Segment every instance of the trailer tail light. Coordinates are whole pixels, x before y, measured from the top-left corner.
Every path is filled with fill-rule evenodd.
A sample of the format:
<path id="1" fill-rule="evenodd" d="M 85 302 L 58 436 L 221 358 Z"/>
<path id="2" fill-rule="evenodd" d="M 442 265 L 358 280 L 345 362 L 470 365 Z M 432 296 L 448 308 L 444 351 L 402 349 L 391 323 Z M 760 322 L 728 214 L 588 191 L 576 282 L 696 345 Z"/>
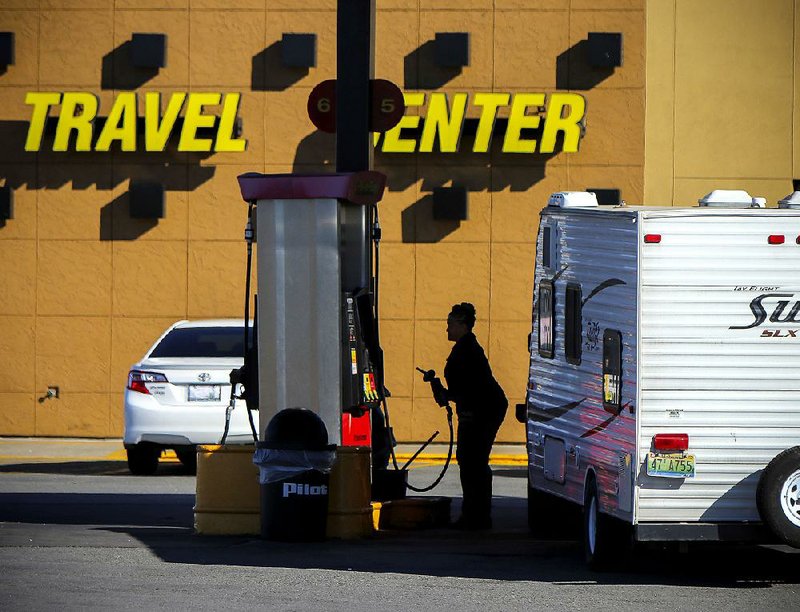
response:
<path id="1" fill-rule="evenodd" d="M 796 244 L 800 245 L 800 235 L 798 235 L 796 239 Z"/>
<path id="2" fill-rule="evenodd" d="M 657 434 L 653 436 L 653 446 L 656 451 L 687 451 L 689 443 L 689 438 L 688 434 L 678 433 L 670 433 L 668 434 Z"/>
<path id="3" fill-rule="evenodd" d="M 661 235 L 659 234 L 645 234 L 644 237 L 644 242 L 650 244 L 656 244 L 661 242 Z"/>
<path id="4" fill-rule="evenodd" d="M 784 235 L 770 235 L 768 238 L 768 244 L 773 245 L 777 245 L 784 244 L 785 240 L 785 239 Z"/>
<path id="5" fill-rule="evenodd" d="M 151 372 L 133 370 L 129 372 L 127 389 L 144 394 L 150 393 L 146 386 L 146 383 L 165 383 L 169 381 L 167 379 L 163 374 Z"/>

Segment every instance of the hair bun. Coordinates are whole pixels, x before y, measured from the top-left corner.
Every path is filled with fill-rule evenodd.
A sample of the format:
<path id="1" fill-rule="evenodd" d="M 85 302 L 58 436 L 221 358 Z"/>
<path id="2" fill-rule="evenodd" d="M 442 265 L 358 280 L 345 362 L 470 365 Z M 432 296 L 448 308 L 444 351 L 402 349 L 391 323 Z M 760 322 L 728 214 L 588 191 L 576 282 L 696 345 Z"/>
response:
<path id="1" fill-rule="evenodd" d="M 474 326 L 476 318 L 476 311 L 473 304 L 466 302 L 462 302 L 459 304 L 453 305 L 449 316 L 466 324 L 470 329 Z"/>

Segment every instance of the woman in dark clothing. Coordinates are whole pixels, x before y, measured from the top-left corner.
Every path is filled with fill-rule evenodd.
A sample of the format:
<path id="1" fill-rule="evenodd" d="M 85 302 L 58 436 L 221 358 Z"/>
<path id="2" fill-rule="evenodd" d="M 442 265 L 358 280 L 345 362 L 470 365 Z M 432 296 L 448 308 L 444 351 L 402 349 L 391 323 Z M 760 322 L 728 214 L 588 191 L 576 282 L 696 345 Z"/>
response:
<path id="1" fill-rule="evenodd" d="M 483 350 L 472 331 L 476 319 L 474 306 L 468 302 L 453 306 L 447 320 L 448 341 L 456 342 L 445 364 L 444 375 L 448 386 L 447 398 L 455 402 L 458 420 L 456 457 L 459 465 L 463 496 L 462 515 L 454 526 L 466 529 L 491 529 L 492 474 L 489 464 L 489 457 L 496 434 L 504 418 L 508 403 L 504 392 L 495 379 Z"/>

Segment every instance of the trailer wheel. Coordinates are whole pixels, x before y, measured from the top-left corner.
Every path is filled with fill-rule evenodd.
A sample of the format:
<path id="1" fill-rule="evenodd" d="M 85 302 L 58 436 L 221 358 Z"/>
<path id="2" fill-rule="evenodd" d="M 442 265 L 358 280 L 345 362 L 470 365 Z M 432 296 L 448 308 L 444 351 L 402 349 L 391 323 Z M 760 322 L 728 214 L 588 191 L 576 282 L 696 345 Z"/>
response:
<path id="1" fill-rule="evenodd" d="M 757 489 L 757 505 L 762 521 L 782 540 L 793 547 L 800 548 L 800 446 L 785 450 L 774 458 L 763 471 Z"/>
<path id="2" fill-rule="evenodd" d="M 608 567 L 611 555 L 611 532 L 610 518 L 600 512 L 599 503 L 595 481 L 592 477 L 588 482 L 585 494 L 583 512 L 583 528 L 584 555 L 587 565 L 594 570 L 602 570 Z"/>

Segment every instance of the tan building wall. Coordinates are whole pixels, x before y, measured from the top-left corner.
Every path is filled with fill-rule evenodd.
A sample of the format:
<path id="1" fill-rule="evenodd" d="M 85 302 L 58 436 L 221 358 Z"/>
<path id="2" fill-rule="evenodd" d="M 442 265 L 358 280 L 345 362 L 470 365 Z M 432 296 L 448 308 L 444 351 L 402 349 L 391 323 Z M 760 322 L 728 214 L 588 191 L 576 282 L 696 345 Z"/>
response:
<path id="1" fill-rule="evenodd" d="M 650 204 L 691 205 L 712 189 L 745 189 L 753 195 L 765 196 L 769 206 L 792 191 L 792 179 L 800 179 L 800 2 L 796 0 L 652 0 L 647 3 L 647 101 L 645 172 L 645 200 Z"/>
<path id="2" fill-rule="evenodd" d="M 120 436 L 122 431 L 122 394 L 128 369 L 166 326 L 177 319 L 241 315 L 245 253 L 241 237 L 246 214 L 234 178 L 240 172 L 314 172 L 333 168 L 333 137 L 315 131 L 306 117 L 306 99 L 315 83 L 335 76 L 335 0 L 316 0 L 299 5 L 288 0 L 52 1 L 38 3 L 1 1 L 0 31 L 15 31 L 17 62 L 0 75 L 0 182 L 15 189 L 16 215 L 0 231 L 0 435 Z M 399 440 L 421 440 L 447 425 L 413 367 L 441 369 L 449 350 L 444 321 L 452 303 L 471 300 L 478 311 L 477 334 L 512 405 L 499 439 L 522 442 L 525 430 L 513 418 L 513 402 L 525 400 L 532 287 L 532 265 L 539 211 L 551 192 L 565 189 L 618 188 L 629 203 L 643 200 L 645 170 L 645 0 L 472 0 L 453 10 L 453 3 L 434 0 L 378 0 L 376 74 L 408 90 L 459 92 L 554 92 L 557 88 L 575 90 L 587 99 L 587 129 L 579 153 L 550 156 L 491 153 L 376 155 L 376 168 L 389 174 L 389 190 L 380 206 L 383 229 L 380 306 L 392 421 Z M 24 96 L 29 91 L 87 91 L 99 95 L 103 116 L 120 90 L 119 49 L 134 31 L 168 33 L 168 65 L 135 91 L 240 92 L 246 152 L 198 156 L 169 149 L 164 153 L 24 153 L 23 145 L 31 113 Z M 600 80 L 584 66 L 580 43 L 591 30 L 624 33 L 624 65 Z M 315 32 L 318 37 L 317 66 L 304 75 L 274 66 L 275 47 L 283 32 Z M 166 218 L 151 224 L 130 219 L 126 195 L 131 179 L 154 178 L 166 184 Z M 470 65 L 454 75 L 429 67 L 425 58 L 436 32 L 470 32 Z M 469 188 L 469 219 L 457 226 L 431 218 L 431 192 L 455 182 Z M 62 398 L 38 403 L 48 385 L 59 385 Z"/>

